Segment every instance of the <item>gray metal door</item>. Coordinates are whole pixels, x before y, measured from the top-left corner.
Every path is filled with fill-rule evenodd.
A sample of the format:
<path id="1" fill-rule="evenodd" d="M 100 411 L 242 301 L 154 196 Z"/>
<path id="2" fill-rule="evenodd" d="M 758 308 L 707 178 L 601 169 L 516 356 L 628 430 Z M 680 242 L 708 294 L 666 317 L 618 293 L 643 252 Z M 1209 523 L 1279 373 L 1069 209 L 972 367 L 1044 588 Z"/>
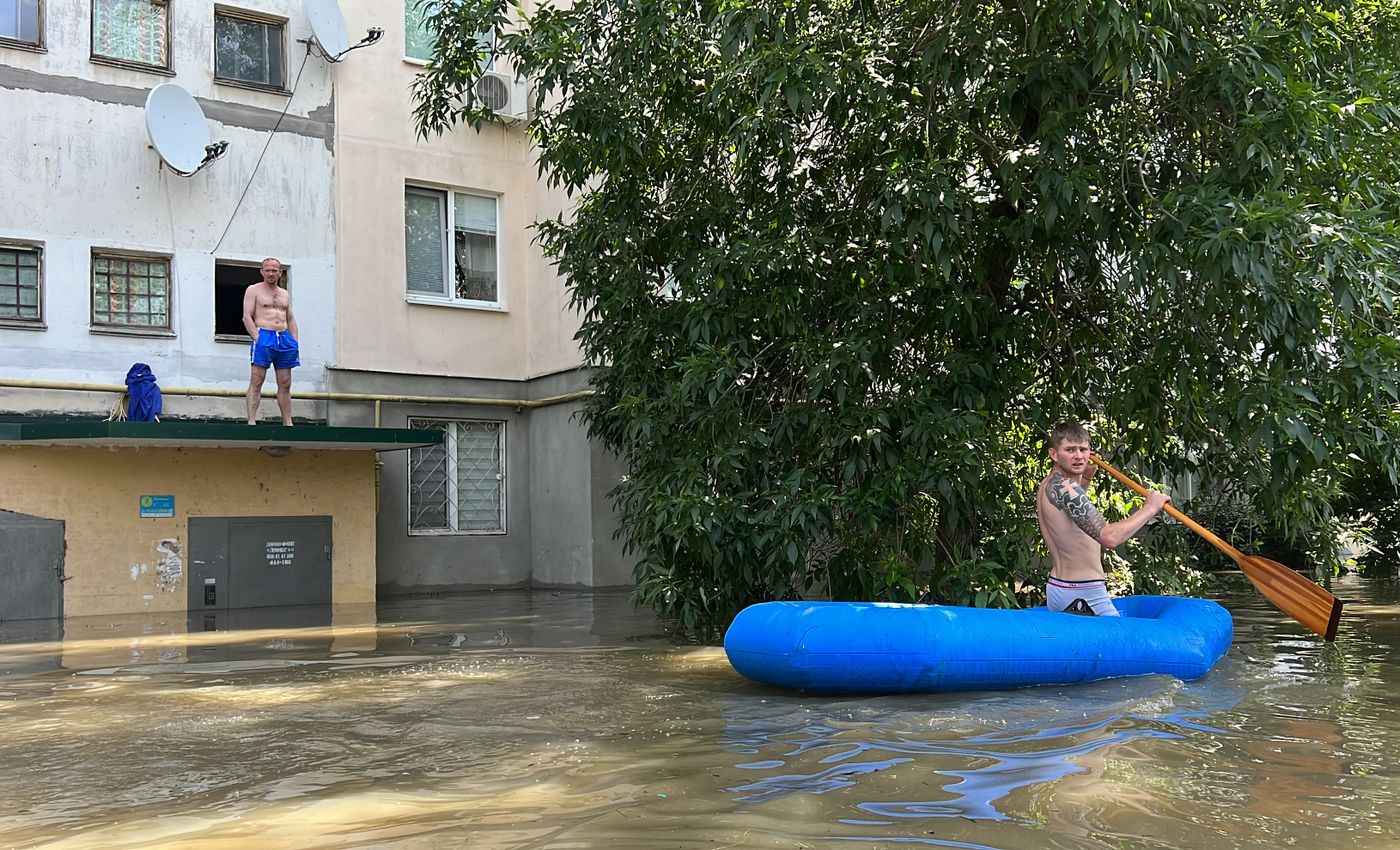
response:
<path id="1" fill-rule="evenodd" d="M 0 621 L 63 618 L 63 599 L 65 528 L 63 521 L 0 510 Z"/>
<path id="2" fill-rule="evenodd" d="M 323 604 L 331 603 L 332 518 L 328 516 L 301 517 L 255 517 L 191 518 L 189 527 L 191 550 L 189 611 Z"/>
<path id="3" fill-rule="evenodd" d="M 189 556 L 188 579 L 188 607 L 191 612 L 202 610 L 224 610 L 228 608 L 228 518 L 191 517 L 188 521 Z"/>

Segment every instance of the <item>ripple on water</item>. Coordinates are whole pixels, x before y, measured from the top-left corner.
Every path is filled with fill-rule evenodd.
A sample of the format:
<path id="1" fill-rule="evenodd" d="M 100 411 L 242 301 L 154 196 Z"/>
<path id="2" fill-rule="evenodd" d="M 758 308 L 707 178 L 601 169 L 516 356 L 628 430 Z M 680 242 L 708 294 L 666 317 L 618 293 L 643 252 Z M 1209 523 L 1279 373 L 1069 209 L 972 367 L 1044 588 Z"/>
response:
<path id="1" fill-rule="evenodd" d="M 1230 600 L 1240 640 L 1213 672 L 1195 683 L 1157 677 L 1008 692 L 857 698 L 814 697 L 752 686 L 729 669 L 721 649 L 637 642 L 616 623 L 636 622 L 635 612 L 553 598 L 535 613 L 518 597 L 521 611 L 458 611 L 435 599 L 442 623 L 412 615 L 351 655 L 260 632 L 247 647 L 219 645 L 226 659 L 84 669 L 35 669 L 3 677 L 5 730 L 0 759 L 23 768 L 0 771 L 0 844 L 70 850 L 169 850 L 258 847 L 527 850 L 895 847 L 909 845 L 977 850 L 1306 847 L 1321 850 L 1394 850 L 1400 825 L 1400 730 L 1393 693 L 1400 684 L 1394 624 L 1357 602 L 1336 646 L 1322 647 L 1252 598 Z M 500 630 L 511 637 L 509 646 L 470 645 Z M 648 621 L 631 634 L 658 634 Z"/>

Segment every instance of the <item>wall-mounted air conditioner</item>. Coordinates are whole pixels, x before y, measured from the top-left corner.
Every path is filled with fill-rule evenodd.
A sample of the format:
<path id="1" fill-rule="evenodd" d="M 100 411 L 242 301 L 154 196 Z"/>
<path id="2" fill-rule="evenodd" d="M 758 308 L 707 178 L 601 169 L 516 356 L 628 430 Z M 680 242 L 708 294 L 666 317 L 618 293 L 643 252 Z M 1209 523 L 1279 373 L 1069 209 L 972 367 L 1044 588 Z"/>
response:
<path id="1" fill-rule="evenodd" d="M 526 83 L 508 74 L 492 71 L 486 71 L 474 86 L 473 91 L 478 103 L 504 116 L 519 119 L 528 118 L 527 88 Z"/>

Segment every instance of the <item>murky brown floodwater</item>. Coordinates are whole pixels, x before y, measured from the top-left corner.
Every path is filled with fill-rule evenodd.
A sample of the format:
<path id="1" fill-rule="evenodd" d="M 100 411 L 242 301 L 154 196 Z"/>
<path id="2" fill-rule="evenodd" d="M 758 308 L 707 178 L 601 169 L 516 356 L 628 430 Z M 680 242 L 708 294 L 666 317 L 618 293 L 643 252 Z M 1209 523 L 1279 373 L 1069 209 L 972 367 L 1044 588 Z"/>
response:
<path id="1" fill-rule="evenodd" d="M 1006 692 L 869 698 L 816 698 L 751 685 L 731 671 L 721 648 L 673 646 L 655 620 L 617 595 L 491 593 L 384 604 L 377 611 L 244 612 L 239 619 L 187 623 L 114 619 L 0 626 L 0 847 L 239 850 L 251 848 L 473 848 L 509 850 L 918 847 L 978 848 L 1400 848 L 1400 584 L 1349 580 L 1335 590 L 1350 603 L 1335 646 L 1310 638 L 1246 589 L 1221 599 L 1236 615 L 1236 645 L 1209 676 L 1189 684 L 1162 676 Z M 275 622 L 290 615 L 329 625 L 288 627 Z"/>

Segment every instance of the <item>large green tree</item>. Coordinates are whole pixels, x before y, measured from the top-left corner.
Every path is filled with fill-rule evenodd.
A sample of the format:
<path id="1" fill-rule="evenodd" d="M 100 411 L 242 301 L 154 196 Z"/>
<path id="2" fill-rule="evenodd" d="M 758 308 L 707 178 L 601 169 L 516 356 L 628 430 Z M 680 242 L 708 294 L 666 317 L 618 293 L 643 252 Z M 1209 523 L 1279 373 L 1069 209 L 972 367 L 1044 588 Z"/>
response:
<path id="1" fill-rule="evenodd" d="M 1103 450 L 1153 475 L 1192 476 L 1203 490 L 1234 488 L 1294 538 L 1325 527 L 1343 477 L 1358 464 L 1397 480 L 1397 335 L 1393 300 L 1400 287 L 1400 58 L 1400 1 L 1116 0 L 586 0 L 525 10 L 498 0 L 435 3 L 436 58 L 414 86 L 421 133 L 496 119 L 470 96 L 484 47 L 473 34 L 495 29 L 497 59 L 532 82 L 531 133 L 544 177 L 573 195 L 570 214 L 537 226 L 583 317 L 579 340 L 595 372 L 589 427 L 631 470 L 615 493 L 624 535 L 638 556 L 638 594 L 693 626 L 722 624 L 746 603 L 818 591 L 840 598 L 910 598 L 927 587 L 938 600 L 1008 605 L 1037 543 L 1029 492 L 1044 468 L 1043 435 L 1055 419 L 1072 414 L 1100 422 Z"/>

